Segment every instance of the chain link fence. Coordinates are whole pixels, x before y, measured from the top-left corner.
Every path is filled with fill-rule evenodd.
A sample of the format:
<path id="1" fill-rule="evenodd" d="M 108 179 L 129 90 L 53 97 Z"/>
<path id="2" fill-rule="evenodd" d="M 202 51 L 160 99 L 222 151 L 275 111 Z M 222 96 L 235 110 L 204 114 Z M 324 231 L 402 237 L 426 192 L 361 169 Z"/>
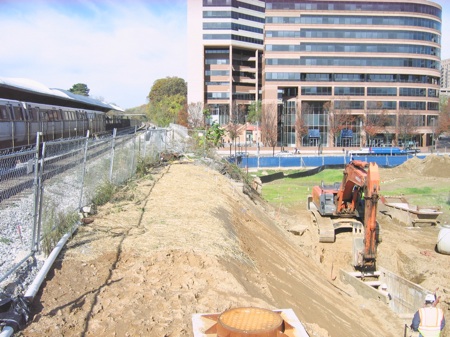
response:
<path id="1" fill-rule="evenodd" d="M 27 277 L 31 279 L 43 263 L 46 256 L 64 234 L 74 229 L 79 223 L 81 209 L 85 206 L 90 206 L 102 191 L 102 187 L 120 185 L 135 175 L 139 160 L 158 161 L 161 153 L 175 147 L 169 140 L 167 129 L 151 129 L 130 134 L 117 136 L 115 132 L 110 138 L 93 139 L 89 137 L 44 143 L 31 150 L 0 156 L 0 285 L 3 293 L 24 291 L 19 286 L 24 284 L 22 275 L 27 271 Z M 37 270 L 30 273 L 30 269 Z"/>

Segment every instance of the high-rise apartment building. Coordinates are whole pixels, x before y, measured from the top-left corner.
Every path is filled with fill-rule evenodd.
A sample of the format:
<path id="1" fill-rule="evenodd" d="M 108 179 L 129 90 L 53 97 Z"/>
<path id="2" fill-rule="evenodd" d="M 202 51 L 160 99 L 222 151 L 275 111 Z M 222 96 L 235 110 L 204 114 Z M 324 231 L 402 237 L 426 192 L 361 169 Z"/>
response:
<path id="1" fill-rule="evenodd" d="M 261 100 L 261 65 L 263 45 L 263 37 L 265 2 L 256 0 L 193 0 L 188 2 L 189 69 L 188 74 L 188 103 L 202 102 L 209 110 L 212 120 L 221 124 L 231 123 L 244 123 L 245 117 L 245 107 L 257 100 Z"/>
<path id="2" fill-rule="evenodd" d="M 197 13 L 198 29 L 201 35 L 195 34 L 198 43 L 192 42 L 195 52 L 190 54 L 190 62 L 197 61 L 197 68 L 191 65 L 188 81 L 189 102 L 200 100 L 211 107 L 220 124 L 231 122 L 239 115 L 234 108 L 260 98 L 258 92 L 261 84 L 263 109 L 266 116 L 272 115 L 277 117 L 263 122 L 278 130 L 277 140 L 281 145 L 300 146 L 375 146 L 391 144 L 400 145 L 413 142 L 420 146 L 427 146 L 432 144 L 432 130 L 438 118 L 439 112 L 441 21 L 441 6 L 432 1 L 422 0 L 381 0 L 377 1 L 359 0 L 274 0 L 270 1 L 204 0 L 202 4 L 188 5 L 196 11 L 188 13 L 189 20 L 194 21 L 193 12 Z M 258 78 L 258 72 L 262 72 L 262 82 Z M 262 54 L 262 66 L 258 65 Z"/>
<path id="3" fill-rule="evenodd" d="M 441 95 L 450 96 L 450 59 L 445 59 L 447 60 L 442 60 L 441 65 L 441 87 L 440 91 Z"/>

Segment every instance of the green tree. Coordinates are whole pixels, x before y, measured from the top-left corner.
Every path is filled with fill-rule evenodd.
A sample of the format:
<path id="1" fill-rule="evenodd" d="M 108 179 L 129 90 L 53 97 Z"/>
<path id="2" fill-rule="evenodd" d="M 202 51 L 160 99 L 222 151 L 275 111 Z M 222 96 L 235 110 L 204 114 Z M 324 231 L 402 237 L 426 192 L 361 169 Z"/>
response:
<path id="1" fill-rule="evenodd" d="M 257 101 L 251 103 L 248 108 L 248 112 L 247 121 L 251 123 L 261 122 L 262 110 L 262 106 L 261 101 Z"/>
<path id="2" fill-rule="evenodd" d="M 89 96 L 89 94 L 90 90 L 86 84 L 82 83 L 76 83 L 78 84 L 74 84 L 68 91 L 72 93 L 85 96 Z"/>
<path id="3" fill-rule="evenodd" d="M 149 102 L 158 102 L 168 96 L 174 96 L 179 94 L 187 97 L 187 86 L 186 82 L 182 79 L 177 77 L 167 77 L 165 78 L 156 80 L 153 85 L 148 96 Z"/>
<path id="4" fill-rule="evenodd" d="M 148 108 L 148 112 L 149 118 L 153 123 L 163 127 L 167 126 L 171 123 L 185 124 L 186 115 L 187 85 L 183 79 L 176 77 L 167 77 L 155 81 L 148 96 L 149 101 Z"/>
<path id="5" fill-rule="evenodd" d="M 177 123 L 179 114 L 181 110 L 185 109 L 185 105 L 186 97 L 178 95 L 164 97 L 161 101 L 151 103 L 149 109 L 149 118 L 153 123 L 158 125 L 162 127 L 166 127 L 171 123 Z"/>
<path id="6" fill-rule="evenodd" d="M 211 144 L 216 147 L 219 147 L 222 141 L 222 139 L 225 133 L 225 129 L 221 128 L 218 123 L 213 122 L 211 126 L 208 129 L 206 135 L 207 141 L 208 139 L 208 144 Z"/>

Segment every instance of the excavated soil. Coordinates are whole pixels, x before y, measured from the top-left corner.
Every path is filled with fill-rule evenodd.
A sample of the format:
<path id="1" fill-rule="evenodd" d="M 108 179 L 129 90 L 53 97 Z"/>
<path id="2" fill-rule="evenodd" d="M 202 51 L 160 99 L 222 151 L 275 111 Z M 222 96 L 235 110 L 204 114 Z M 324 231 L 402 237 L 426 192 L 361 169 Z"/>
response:
<path id="1" fill-rule="evenodd" d="M 334 244 L 318 243 L 317 230 L 313 227 L 303 201 L 290 209 L 273 208 L 253 193 L 243 193 L 243 186 L 207 166 L 190 163 L 175 163 L 131 184 L 116 197 L 115 201 L 100 208 L 92 223 L 80 227 L 61 254 L 33 303 L 33 319 L 19 335 L 28 337 L 61 336 L 193 336 L 192 315 L 196 313 L 219 313 L 231 308 L 249 306 L 271 309 L 292 308 L 311 336 L 323 337 L 374 336 L 403 336 L 405 321 L 392 312 L 381 302 L 364 299 L 337 277 L 340 268 L 351 270 L 351 233 L 341 233 Z M 397 224 L 380 214 L 383 240 L 378 249 L 378 264 L 432 291 L 439 286 L 440 303 L 450 323 L 448 307 L 449 296 L 450 256 L 436 253 L 435 249 L 438 227 L 411 228 Z M 406 185 L 419 179 L 450 186 L 448 158 L 422 160 L 414 159 L 395 169 L 383 169 L 381 175 L 385 185 L 392 181 Z M 303 229 L 302 235 L 295 235 L 288 231 L 293 225 Z M 442 337 L 450 336 L 446 331 Z"/>

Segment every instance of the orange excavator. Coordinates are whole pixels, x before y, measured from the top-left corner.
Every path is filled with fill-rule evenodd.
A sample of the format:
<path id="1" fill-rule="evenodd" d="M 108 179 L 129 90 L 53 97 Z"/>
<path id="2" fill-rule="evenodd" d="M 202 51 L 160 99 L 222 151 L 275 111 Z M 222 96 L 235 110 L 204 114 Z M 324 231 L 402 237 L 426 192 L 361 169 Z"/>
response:
<path id="1" fill-rule="evenodd" d="M 378 164 L 354 160 L 345 166 L 342 183 L 336 183 L 332 185 L 313 186 L 312 195 L 308 197 L 308 207 L 314 216 L 318 229 L 320 242 L 335 242 L 335 231 L 339 229 L 351 229 L 353 233 L 353 264 L 356 269 L 369 270 L 375 270 L 377 244 L 380 240 L 379 226 L 376 220 L 377 206 L 379 197 L 380 182 Z"/>

